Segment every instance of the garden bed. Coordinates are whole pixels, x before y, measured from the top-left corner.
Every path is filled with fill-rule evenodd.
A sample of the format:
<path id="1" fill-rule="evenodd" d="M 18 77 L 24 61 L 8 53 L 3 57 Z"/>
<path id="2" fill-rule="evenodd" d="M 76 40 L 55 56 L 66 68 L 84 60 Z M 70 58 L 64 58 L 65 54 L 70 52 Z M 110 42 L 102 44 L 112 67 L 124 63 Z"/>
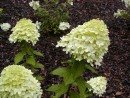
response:
<path id="1" fill-rule="evenodd" d="M 70 18 L 69 23 L 71 24 L 71 28 L 73 28 L 80 24 L 82 24 L 87 21 L 91 19 L 98 18 L 102 19 L 107 25 L 110 32 L 109 36 L 110 38 L 111 44 L 110 44 L 108 53 L 104 56 L 104 59 L 102 65 L 98 70 L 100 75 L 107 77 L 108 83 L 106 92 L 103 96 L 103 98 L 130 98 L 130 22 L 119 18 L 118 19 L 114 18 L 113 14 L 120 8 L 121 9 L 125 8 L 124 4 L 119 0 L 75 0 L 73 6 L 69 9 L 70 13 Z M 61 49 L 62 48 L 57 48 L 55 47 L 62 34 L 46 34 L 44 32 L 40 32 L 41 34 L 39 41 L 34 48 L 44 54 L 44 58 L 38 58 L 38 61 L 45 65 L 45 69 L 41 69 L 38 74 L 45 76 L 45 80 L 41 81 L 42 87 L 44 91 L 44 96 L 43 98 L 50 98 L 50 96 L 54 93 L 46 92 L 45 90 L 52 84 L 60 83 L 61 79 L 55 76 L 49 74 L 51 71 L 58 67 L 63 66 L 67 66 L 60 63 L 66 60 L 70 57 L 64 53 Z M 9 22 L 11 25 L 13 27 L 19 19 L 24 18 L 29 18 L 36 22 L 37 18 L 34 14 L 34 13 L 33 9 L 27 4 L 32 0 L 1 0 L 0 3 L 0 7 L 4 9 L 4 14 L 2 18 L 1 22 Z M 18 51 L 18 45 L 16 44 L 10 44 L 9 40 L 8 39 L 11 32 L 5 32 L 1 30 L 0 31 L 0 72 L 6 66 L 13 64 L 13 60 L 14 56 Z M 88 75 L 92 76 L 94 75 L 86 71 L 86 73 L 84 77 L 85 79 Z M 64 33 L 63 34 L 64 35 L 70 31 L 68 31 Z M 95 98 L 99 98 L 96 96 L 92 97 Z"/>

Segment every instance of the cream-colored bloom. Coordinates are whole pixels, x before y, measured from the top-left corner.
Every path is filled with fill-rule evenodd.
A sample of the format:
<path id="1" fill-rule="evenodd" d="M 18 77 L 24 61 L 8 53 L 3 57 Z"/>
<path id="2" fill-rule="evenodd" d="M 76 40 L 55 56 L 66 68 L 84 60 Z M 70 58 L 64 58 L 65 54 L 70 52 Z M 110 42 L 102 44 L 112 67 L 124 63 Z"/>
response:
<path id="1" fill-rule="evenodd" d="M 85 60 L 93 66 L 93 64 L 101 66 L 100 65 L 100 64 L 102 61 L 104 54 L 107 52 L 110 41 L 108 35 L 109 31 L 108 31 L 107 27 L 103 21 L 98 19 L 94 19 L 87 22 L 82 25 L 79 25 L 79 26 L 71 30 L 71 32 L 65 36 L 61 37 L 61 39 L 58 43 L 56 47 L 63 47 L 63 51 L 72 55 L 77 60 L 82 61 L 80 60 Z"/>
<path id="2" fill-rule="evenodd" d="M 71 5 L 73 5 L 73 0 L 68 0 L 68 3 Z"/>
<path id="3" fill-rule="evenodd" d="M 35 10 L 37 10 L 40 6 L 39 1 L 35 1 L 31 0 L 33 1 L 29 2 L 29 6 L 31 7 Z"/>
<path id="4" fill-rule="evenodd" d="M 126 7 L 130 7 L 130 0 L 122 0 L 122 2 L 124 2 Z"/>
<path id="5" fill-rule="evenodd" d="M 0 24 L 1 29 L 4 31 L 8 31 L 11 27 L 12 26 L 8 23 L 4 23 Z"/>
<path id="6" fill-rule="evenodd" d="M 41 24 L 41 22 L 37 21 L 36 21 L 35 25 L 36 23 L 36 27 L 39 31 Z"/>
<path id="7" fill-rule="evenodd" d="M 67 22 L 60 22 L 59 29 L 61 30 L 65 30 L 70 28 L 70 24 Z"/>
<path id="8" fill-rule="evenodd" d="M 12 44 L 12 41 L 14 43 L 18 41 L 18 42 L 25 41 L 28 43 L 32 43 L 34 46 L 38 40 L 38 39 L 40 36 L 39 32 L 38 34 L 38 28 L 37 30 L 36 24 L 32 23 L 33 22 L 29 19 L 24 18 L 22 19 L 21 20 L 17 22 L 16 26 L 12 29 L 13 33 L 10 35 L 9 40 Z"/>
<path id="9" fill-rule="evenodd" d="M 87 82 L 91 87 L 92 88 L 88 90 L 93 91 L 93 93 L 94 93 L 99 96 L 103 96 L 101 95 L 106 92 L 107 81 L 105 77 L 100 76 L 98 77 L 92 78 L 88 81 Z"/>
<path id="10" fill-rule="evenodd" d="M 118 18 L 119 17 L 123 16 L 127 16 L 128 12 L 127 14 L 126 10 L 122 10 L 118 9 L 116 13 L 114 13 L 114 17 Z"/>
<path id="11" fill-rule="evenodd" d="M 40 84 L 32 75 L 33 73 L 29 70 L 22 66 L 18 65 L 9 65 L 8 67 L 4 68 L 1 74 L 0 81 L 0 98 L 41 98 L 42 92 L 40 85 Z"/>

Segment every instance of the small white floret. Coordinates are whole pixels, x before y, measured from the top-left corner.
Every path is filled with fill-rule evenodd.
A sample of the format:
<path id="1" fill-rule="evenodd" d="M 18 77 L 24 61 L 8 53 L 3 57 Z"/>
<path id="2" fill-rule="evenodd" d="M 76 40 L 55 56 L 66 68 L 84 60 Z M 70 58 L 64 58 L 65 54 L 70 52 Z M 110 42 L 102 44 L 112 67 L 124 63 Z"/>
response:
<path id="1" fill-rule="evenodd" d="M 8 31 L 11 27 L 12 26 L 8 23 L 2 23 L 0 26 L 3 31 Z"/>
<path id="2" fill-rule="evenodd" d="M 33 1 L 29 2 L 29 6 L 31 7 L 35 10 L 37 10 L 40 6 L 39 1 L 35 1 L 31 0 Z"/>
<path id="3" fill-rule="evenodd" d="M 106 92 L 106 89 L 107 81 L 105 77 L 100 76 L 98 77 L 92 78 L 88 81 L 86 82 L 93 88 L 89 89 L 89 91 L 93 91 L 93 93 L 99 96 L 103 96 L 101 95 Z"/>
<path id="4" fill-rule="evenodd" d="M 60 22 L 59 29 L 61 30 L 65 30 L 70 28 L 70 24 L 67 22 Z"/>

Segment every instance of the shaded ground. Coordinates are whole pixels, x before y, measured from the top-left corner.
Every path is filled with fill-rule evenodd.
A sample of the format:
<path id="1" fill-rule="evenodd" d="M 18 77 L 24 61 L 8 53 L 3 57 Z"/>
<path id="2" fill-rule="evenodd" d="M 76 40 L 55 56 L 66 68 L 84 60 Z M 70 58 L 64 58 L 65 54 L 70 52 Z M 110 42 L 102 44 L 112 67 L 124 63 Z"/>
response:
<path id="1" fill-rule="evenodd" d="M 118 0 L 75 0 L 74 5 L 70 10 L 71 15 L 70 19 L 70 23 L 72 26 L 72 28 L 77 26 L 78 25 L 90 20 L 90 19 L 97 18 L 103 19 L 107 25 L 110 32 L 109 37 L 110 35 L 111 45 L 110 44 L 109 49 L 108 53 L 104 56 L 104 60 L 102 66 L 98 69 L 100 74 L 107 77 L 108 81 L 107 91 L 106 94 L 104 94 L 103 98 L 130 98 L 130 22 L 122 19 L 115 19 L 113 16 L 114 13 L 118 8 L 123 9 L 125 5 Z M 68 57 L 61 49 L 57 48 L 55 48 L 55 46 L 61 35 L 47 35 L 42 32 L 41 31 L 41 35 L 40 40 L 34 48 L 44 53 L 44 58 L 38 60 L 40 61 L 44 64 L 46 68 L 41 70 L 40 74 L 44 75 L 46 79 L 45 81 L 41 81 L 42 85 L 42 88 L 45 89 L 51 85 L 52 84 L 57 83 L 59 82 L 58 78 L 51 75 L 49 75 L 49 72 L 56 68 L 60 66 L 64 66 L 59 62 L 66 60 Z M 32 0 L 2 0 L 0 1 L 0 5 L 4 10 L 4 15 L 2 18 L 1 22 L 9 22 L 13 27 L 17 21 L 22 18 L 27 17 L 25 18 L 30 18 L 34 20 L 36 20 L 36 18 L 33 13 L 33 10 L 29 7 L 28 2 Z M 8 40 L 8 38 L 11 33 L 12 32 L 4 32 L 0 29 L 0 71 L 6 66 L 10 64 L 13 64 L 13 61 L 14 55 L 18 50 L 17 44 L 10 44 Z M 44 94 L 45 98 L 50 98 L 51 93 L 45 92 L 44 90 Z M 95 98 L 99 98 L 96 96 L 92 97 Z M 90 75 L 92 74 L 88 73 L 86 74 Z"/>

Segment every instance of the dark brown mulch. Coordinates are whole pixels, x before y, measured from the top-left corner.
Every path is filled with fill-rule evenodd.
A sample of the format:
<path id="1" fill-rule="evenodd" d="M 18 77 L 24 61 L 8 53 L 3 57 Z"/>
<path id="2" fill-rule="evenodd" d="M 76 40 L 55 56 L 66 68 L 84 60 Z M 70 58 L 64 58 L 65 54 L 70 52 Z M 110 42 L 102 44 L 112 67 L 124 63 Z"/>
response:
<path id="1" fill-rule="evenodd" d="M 76 27 L 78 25 L 90 20 L 90 19 L 97 18 L 103 19 L 107 25 L 110 32 L 109 37 L 110 35 L 111 45 L 110 44 L 109 49 L 108 53 L 104 56 L 104 60 L 102 65 L 98 70 L 100 74 L 106 77 L 107 77 L 108 81 L 107 90 L 103 97 L 104 98 L 130 98 L 130 22 L 122 19 L 115 19 L 113 16 L 114 13 L 118 8 L 123 9 L 125 5 L 118 0 L 75 0 L 74 2 L 74 6 L 70 9 L 71 15 L 70 19 L 70 23 L 72 27 Z M 51 85 L 57 83 L 61 80 L 60 79 L 51 75 L 49 75 L 49 72 L 56 68 L 60 66 L 62 66 L 61 61 L 65 61 L 68 57 L 61 49 L 57 48 L 55 48 L 55 46 L 61 35 L 48 35 L 41 32 L 41 35 L 40 40 L 34 48 L 44 53 L 44 58 L 38 60 L 40 61 L 45 65 L 45 69 L 41 69 L 40 74 L 41 74 L 45 76 L 46 80 L 42 81 L 41 80 L 42 86 L 42 88 L 45 89 Z M 4 15 L 2 18 L 1 22 L 9 22 L 13 27 L 17 21 L 22 18 L 29 18 L 36 21 L 36 17 L 34 16 L 33 9 L 30 8 L 28 4 L 30 0 L 2 0 L 0 1 L 0 5 L 4 10 Z M 8 40 L 8 38 L 11 33 L 10 31 L 8 32 L 4 32 L 0 29 L 0 71 L 6 66 L 10 65 L 8 64 L 13 64 L 13 59 L 15 54 L 18 50 L 17 44 L 10 44 Z M 46 92 L 44 90 L 44 94 L 45 98 L 49 98 L 52 93 Z M 93 96 L 93 98 L 98 98 L 97 96 Z"/>

